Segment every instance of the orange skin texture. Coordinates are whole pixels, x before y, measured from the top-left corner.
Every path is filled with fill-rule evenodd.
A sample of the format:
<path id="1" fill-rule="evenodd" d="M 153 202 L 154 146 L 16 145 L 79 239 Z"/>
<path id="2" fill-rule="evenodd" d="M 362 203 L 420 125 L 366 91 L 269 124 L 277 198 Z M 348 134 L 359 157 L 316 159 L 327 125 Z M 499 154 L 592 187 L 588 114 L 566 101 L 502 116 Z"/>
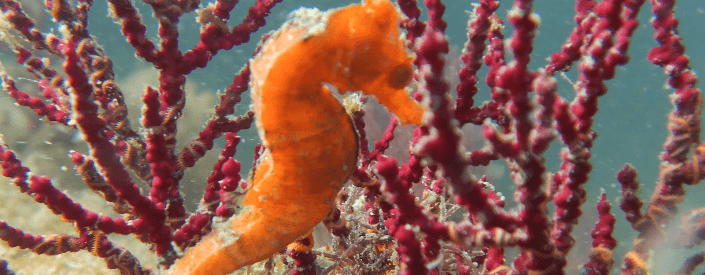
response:
<path id="1" fill-rule="evenodd" d="M 176 262 L 168 274 L 228 274 L 242 267 L 264 260 L 311 231 L 314 226 L 326 217 L 334 203 L 334 198 L 357 166 L 358 142 L 353 123 L 338 99 L 323 84 L 332 83 L 340 92 L 359 91 L 374 96 L 404 123 L 421 125 L 424 109 L 403 90 L 412 76 L 412 65 L 403 44 L 399 39 L 399 14 L 395 6 L 387 0 L 367 0 L 363 3 L 330 11 L 320 16 L 328 16 L 327 24 L 313 28 L 295 20 L 288 22 L 265 42 L 259 54 L 250 62 L 253 105 L 260 137 L 267 150 L 260 158 L 252 176 L 250 186 L 244 196 L 240 213 L 223 223 L 214 226 L 214 230 Z"/>

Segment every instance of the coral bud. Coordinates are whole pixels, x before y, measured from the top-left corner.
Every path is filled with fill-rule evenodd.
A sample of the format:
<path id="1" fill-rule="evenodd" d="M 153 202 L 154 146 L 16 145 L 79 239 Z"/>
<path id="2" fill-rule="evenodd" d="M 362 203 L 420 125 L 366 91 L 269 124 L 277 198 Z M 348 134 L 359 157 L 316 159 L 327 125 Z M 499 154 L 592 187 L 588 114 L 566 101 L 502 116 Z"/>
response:
<path id="1" fill-rule="evenodd" d="M 230 177 L 234 177 L 239 175 L 240 167 L 241 166 L 240 162 L 233 159 L 234 158 L 229 158 L 222 167 L 221 170 L 226 176 Z"/>

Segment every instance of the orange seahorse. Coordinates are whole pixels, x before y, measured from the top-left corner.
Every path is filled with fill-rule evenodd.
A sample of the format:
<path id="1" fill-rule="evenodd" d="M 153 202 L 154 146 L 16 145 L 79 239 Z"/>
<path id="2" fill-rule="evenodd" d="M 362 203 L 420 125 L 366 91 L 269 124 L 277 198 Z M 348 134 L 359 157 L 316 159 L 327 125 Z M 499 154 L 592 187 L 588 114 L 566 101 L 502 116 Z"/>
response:
<path id="1" fill-rule="evenodd" d="M 373 95 L 405 124 L 422 124 L 423 108 L 407 94 L 404 88 L 409 83 L 412 73 L 411 61 L 399 36 L 399 12 L 389 0 L 367 0 L 362 4 L 352 5 L 323 13 L 310 9 L 301 9 L 265 42 L 260 53 L 250 61 L 253 105 L 259 135 L 266 149 L 254 172 L 250 186 L 244 196 L 240 212 L 224 223 L 215 225 L 213 231 L 194 247 L 188 249 L 170 270 L 170 274 L 228 274 L 242 267 L 265 259 L 307 233 L 326 216 L 332 206 L 337 193 L 356 167 L 358 143 L 353 124 L 345 109 L 327 87 L 335 86 L 339 92 L 358 91 Z"/>

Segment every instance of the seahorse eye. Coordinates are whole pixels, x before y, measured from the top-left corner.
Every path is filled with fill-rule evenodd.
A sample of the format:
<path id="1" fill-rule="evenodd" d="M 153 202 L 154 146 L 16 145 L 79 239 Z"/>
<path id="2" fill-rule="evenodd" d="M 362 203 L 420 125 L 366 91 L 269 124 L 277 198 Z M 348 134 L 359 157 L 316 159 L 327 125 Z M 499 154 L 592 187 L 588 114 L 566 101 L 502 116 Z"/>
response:
<path id="1" fill-rule="evenodd" d="M 401 89 L 405 87 L 409 82 L 411 78 L 412 74 L 411 67 L 405 64 L 401 64 L 403 65 L 399 65 L 390 72 L 388 81 L 388 85 L 393 88 L 397 89 Z"/>

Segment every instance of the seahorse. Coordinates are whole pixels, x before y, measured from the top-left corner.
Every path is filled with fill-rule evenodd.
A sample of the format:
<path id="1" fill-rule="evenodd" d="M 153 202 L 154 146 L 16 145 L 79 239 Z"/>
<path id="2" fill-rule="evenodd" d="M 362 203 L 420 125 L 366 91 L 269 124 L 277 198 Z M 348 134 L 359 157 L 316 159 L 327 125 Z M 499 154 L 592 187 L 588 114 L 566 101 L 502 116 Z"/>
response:
<path id="1" fill-rule="evenodd" d="M 324 12 L 313 9 L 300 9 L 292 13 L 291 18 L 263 44 L 260 53 L 250 60 L 252 104 L 259 136 L 266 150 L 260 157 L 238 214 L 218 225 L 195 246 L 188 249 L 170 270 L 170 274 L 226 274 L 269 257 L 308 232 L 327 215 L 333 205 L 335 196 L 357 166 L 358 141 L 352 120 L 333 92 L 359 91 L 376 97 L 378 101 L 397 116 L 402 124 L 422 124 L 424 108 L 409 96 L 405 89 L 412 76 L 412 61 L 399 37 L 399 11 L 389 0 L 366 0 L 362 3 Z"/>

